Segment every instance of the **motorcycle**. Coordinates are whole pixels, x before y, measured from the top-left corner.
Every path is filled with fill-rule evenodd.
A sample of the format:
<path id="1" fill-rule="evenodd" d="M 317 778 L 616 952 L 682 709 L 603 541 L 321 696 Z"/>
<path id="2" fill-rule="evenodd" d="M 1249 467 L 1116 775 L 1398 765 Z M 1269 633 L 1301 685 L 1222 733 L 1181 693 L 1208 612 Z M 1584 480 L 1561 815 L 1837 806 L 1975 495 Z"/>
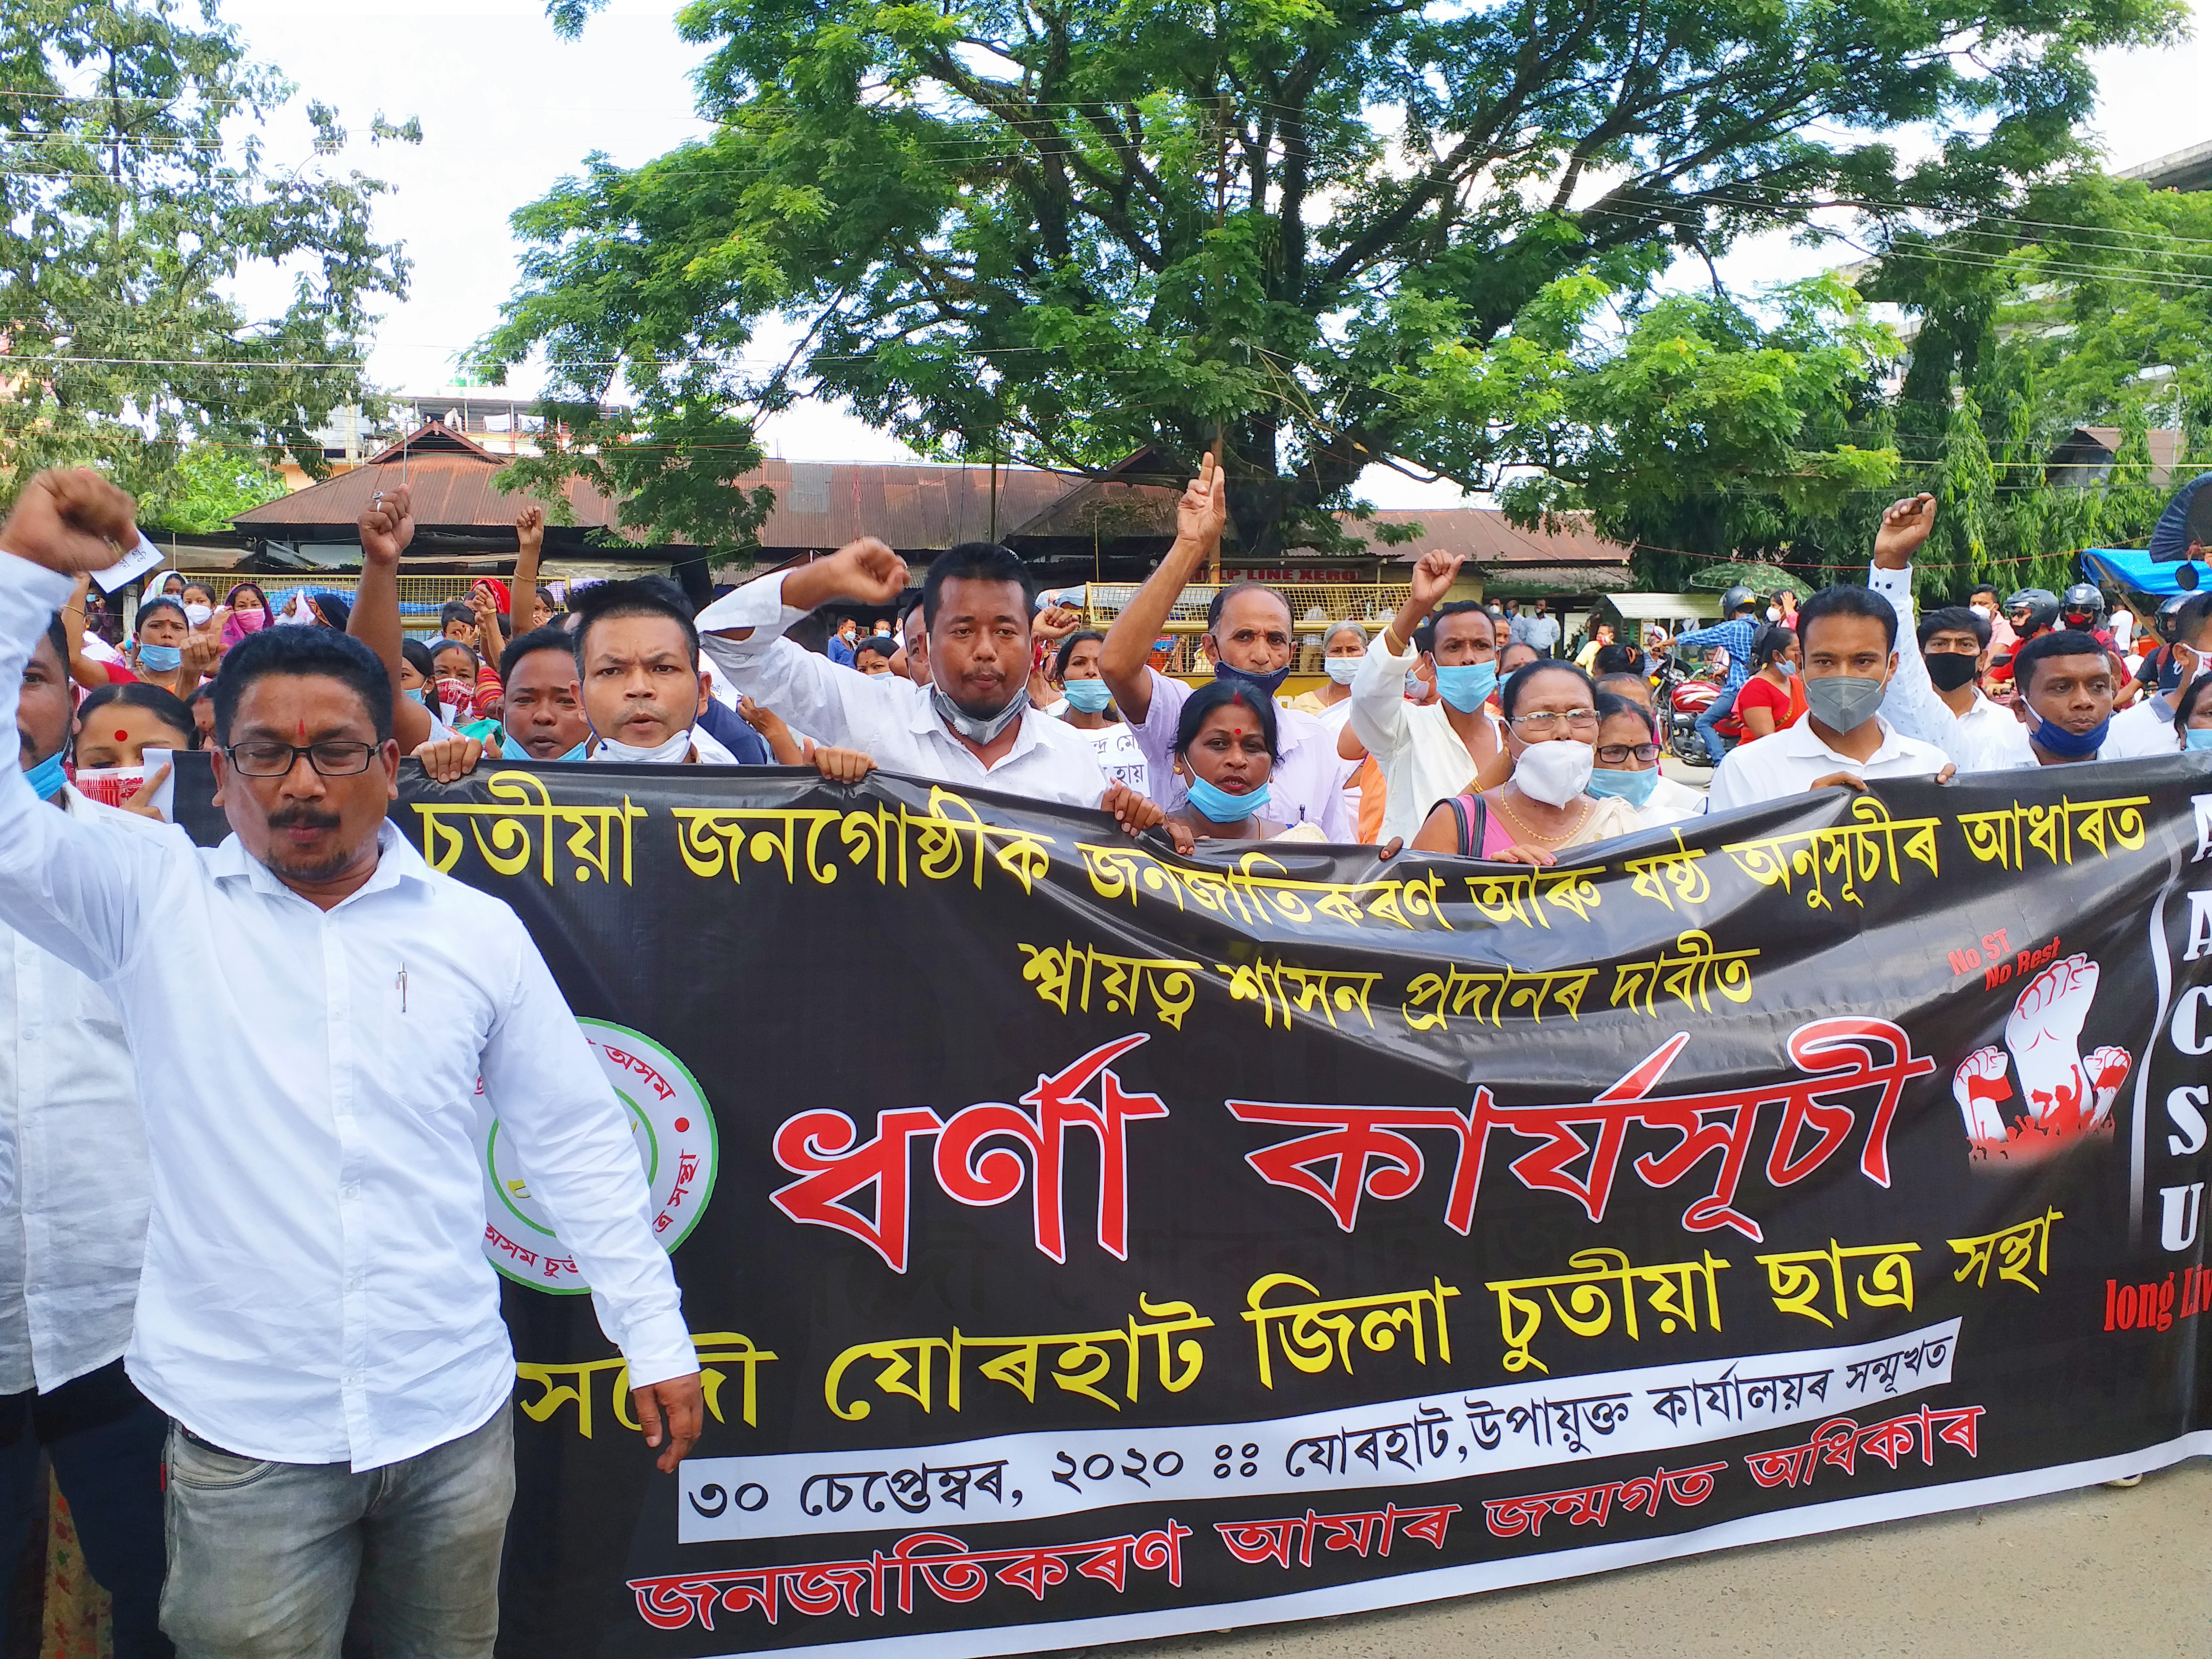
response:
<path id="1" fill-rule="evenodd" d="M 1667 713 L 1667 738 L 1668 751 L 1686 764 L 1709 768 L 1716 763 L 1697 729 L 1697 721 L 1721 691 L 1719 678 L 1709 670 L 1689 672 L 1673 657 L 1662 659 L 1658 692 Z"/>

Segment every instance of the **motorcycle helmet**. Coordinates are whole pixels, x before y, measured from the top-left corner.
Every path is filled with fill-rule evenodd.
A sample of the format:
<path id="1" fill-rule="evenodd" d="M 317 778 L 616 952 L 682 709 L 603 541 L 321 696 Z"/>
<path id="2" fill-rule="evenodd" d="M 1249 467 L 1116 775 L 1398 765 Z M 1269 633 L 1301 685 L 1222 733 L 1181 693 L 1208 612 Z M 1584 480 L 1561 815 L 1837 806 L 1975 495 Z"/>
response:
<path id="1" fill-rule="evenodd" d="M 1755 608 L 1759 604 L 1757 596 L 1749 586 L 1739 585 L 1729 587 L 1723 592 L 1721 601 L 1721 609 L 1723 618 L 1732 618 L 1742 611 Z"/>
<path id="2" fill-rule="evenodd" d="M 2057 625 L 2061 608 L 2060 599 L 2048 590 L 2039 588 L 2026 588 L 2014 592 L 2004 600 L 2003 611 L 2021 639 L 2051 629 Z"/>
<path id="3" fill-rule="evenodd" d="M 2192 596 L 2184 593 L 2175 595 L 2162 603 L 2158 608 L 2155 617 L 2154 630 L 2161 641 L 2170 641 L 2178 626 L 2178 618 L 2182 609 Z"/>
<path id="4" fill-rule="evenodd" d="M 2063 594 L 2061 607 L 2062 623 L 2067 629 L 2089 631 L 2102 626 L 2106 607 L 2102 592 L 2093 584 L 2083 582 L 2069 586 Z"/>

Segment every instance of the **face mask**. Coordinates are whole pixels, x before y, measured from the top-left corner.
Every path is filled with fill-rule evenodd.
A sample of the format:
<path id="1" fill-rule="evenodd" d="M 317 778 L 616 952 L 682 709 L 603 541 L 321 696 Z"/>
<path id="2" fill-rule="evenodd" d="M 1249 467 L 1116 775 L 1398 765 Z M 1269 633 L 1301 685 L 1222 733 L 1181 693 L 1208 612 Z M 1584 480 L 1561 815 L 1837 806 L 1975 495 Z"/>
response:
<path id="1" fill-rule="evenodd" d="M 1111 690 L 1103 679 L 1082 679 L 1067 681 L 1065 690 L 1066 700 L 1069 707 L 1079 712 L 1088 714 L 1102 714 L 1111 702 Z"/>
<path id="2" fill-rule="evenodd" d="M 2033 742 L 2047 752 L 2070 760 L 2086 759 L 2095 755 L 2106 741 L 2110 724 L 2109 718 L 2100 722 L 2088 732 L 2076 735 L 2043 717 L 2030 734 Z"/>
<path id="3" fill-rule="evenodd" d="M 405 689 L 404 695 L 422 706 L 428 708 L 427 688 L 421 687 Z"/>
<path id="4" fill-rule="evenodd" d="M 1978 603 L 1971 606 L 1972 610 L 1986 618 L 1993 617 L 1994 613 L 1992 608 L 1986 605 Z"/>
<path id="5" fill-rule="evenodd" d="M 1661 774 L 1659 769 L 1655 766 L 1640 771 L 1593 769 L 1585 787 L 1594 796 L 1620 799 L 1639 809 L 1647 805 L 1653 795 Z"/>
<path id="6" fill-rule="evenodd" d="M 605 739 L 591 758 L 603 762 L 625 762 L 635 763 L 678 763 L 686 761 L 692 745 L 691 732 L 687 727 L 653 748 L 641 748 Z"/>
<path id="7" fill-rule="evenodd" d="M 137 650 L 140 665 L 155 673 L 166 673 L 176 671 L 181 665 L 181 648 L 177 647 L 158 646 L 142 643 Z"/>
<path id="8" fill-rule="evenodd" d="M 1217 823 L 1242 823 L 1267 804 L 1270 788 L 1264 783 L 1246 794 L 1231 794 L 1202 778 L 1193 777 L 1188 786 L 1187 797 L 1191 808 L 1210 822 Z"/>
<path id="9" fill-rule="evenodd" d="M 1770 606 L 1765 612 L 1766 619 L 1771 623 L 1776 623 L 1780 620 L 1781 613 L 1778 607 Z"/>
<path id="10" fill-rule="evenodd" d="M 189 603 L 184 607 L 189 623 L 195 629 L 204 626 L 213 614 L 212 605 L 198 603 Z"/>
<path id="11" fill-rule="evenodd" d="M 256 610 L 249 612 L 232 612 L 232 622 L 241 633 L 250 634 L 259 630 L 267 624 L 268 617 L 263 611 Z"/>
<path id="12" fill-rule="evenodd" d="M 1360 657 L 1332 657 L 1325 659 L 1324 667 L 1328 678 L 1337 684 L 1348 685 L 1356 678 L 1364 659 Z"/>
<path id="13" fill-rule="evenodd" d="M 1289 673 L 1289 665 L 1268 673 L 1257 673 L 1237 668 L 1218 660 L 1214 665 L 1216 678 L 1234 684 L 1251 686 L 1272 698 Z"/>
<path id="14" fill-rule="evenodd" d="M 62 751 L 58 751 L 25 770 L 25 775 L 39 799 L 50 799 L 64 787 L 67 779 Z"/>
<path id="15" fill-rule="evenodd" d="M 2212 729 L 2190 727 L 2184 731 L 2185 748 L 2191 750 L 2212 750 Z"/>
<path id="16" fill-rule="evenodd" d="M 532 759 L 520 736 L 502 724 L 503 749 L 509 757 L 526 760 Z M 587 739 L 579 743 L 566 753 L 549 757 L 543 763 L 580 763 L 585 760 L 590 743 Z M 688 744 L 689 732 L 684 734 Z"/>
<path id="17" fill-rule="evenodd" d="M 1528 746 L 1516 762 L 1512 780 L 1526 794 L 1555 806 L 1565 806 L 1584 791 L 1594 775 L 1595 755 L 1593 745 L 1574 739 L 1541 742 Z"/>
<path id="18" fill-rule="evenodd" d="M 1498 675 L 1495 662 L 1473 665 L 1438 665 L 1435 672 L 1438 692 L 1444 701 L 1461 713 L 1472 713 L 1481 708 L 1497 685 Z"/>
<path id="19" fill-rule="evenodd" d="M 1425 688 L 1422 678 L 1417 672 L 1409 671 L 1405 677 L 1405 690 L 1407 696 L 1418 698 L 1424 695 Z"/>
<path id="20" fill-rule="evenodd" d="M 1877 678 L 1853 676 L 1833 676 L 1807 679 L 1804 689 L 1812 715 L 1839 735 L 1853 731 L 1873 717 L 1882 703 L 1886 682 Z"/>
<path id="21" fill-rule="evenodd" d="M 1778 659 L 1773 665 L 1778 673 L 1785 679 L 1796 678 L 1800 671 L 1796 665 L 1787 660 Z"/>
<path id="22" fill-rule="evenodd" d="M 933 708 L 951 729 L 970 742 L 981 745 L 988 744 L 1021 718 L 1030 704 L 1026 687 L 1018 688 L 1006 706 L 995 715 L 981 719 L 963 713 L 941 689 L 933 684 L 930 690 Z"/>
<path id="23" fill-rule="evenodd" d="M 1940 691 L 1955 691 L 1968 684 L 1975 678 L 1977 659 L 1975 656 L 1956 652 L 1928 653 L 1923 659 L 1930 681 Z"/>

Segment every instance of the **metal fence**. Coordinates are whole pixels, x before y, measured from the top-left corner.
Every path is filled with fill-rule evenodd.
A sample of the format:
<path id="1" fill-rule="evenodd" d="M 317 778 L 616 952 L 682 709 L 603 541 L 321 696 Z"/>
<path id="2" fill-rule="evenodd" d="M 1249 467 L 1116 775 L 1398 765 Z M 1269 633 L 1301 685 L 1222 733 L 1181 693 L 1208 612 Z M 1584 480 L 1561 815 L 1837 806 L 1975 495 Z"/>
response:
<path id="1" fill-rule="evenodd" d="M 280 615 L 299 592 L 334 595 L 353 604 L 359 585 L 359 575 L 316 574 L 311 576 L 263 577 L 256 575 L 242 576 L 234 572 L 200 573 L 186 570 L 179 573 L 187 583 L 198 583 L 210 588 L 219 605 L 229 590 L 244 580 L 259 587 L 268 598 L 272 610 Z M 397 578 L 404 629 L 409 634 L 431 637 L 440 633 L 439 615 L 444 603 L 466 598 L 478 577 L 462 575 L 402 575 Z"/>

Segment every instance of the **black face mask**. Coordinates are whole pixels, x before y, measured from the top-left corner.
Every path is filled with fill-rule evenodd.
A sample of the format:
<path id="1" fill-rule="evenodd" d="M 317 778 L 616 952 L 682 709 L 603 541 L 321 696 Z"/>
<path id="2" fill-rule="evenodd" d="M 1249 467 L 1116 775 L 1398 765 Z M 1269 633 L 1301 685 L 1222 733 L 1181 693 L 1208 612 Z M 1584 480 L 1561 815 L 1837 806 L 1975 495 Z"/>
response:
<path id="1" fill-rule="evenodd" d="M 1278 691 L 1290 672 L 1290 665 L 1268 673 L 1260 673 L 1241 669 L 1217 660 L 1213 668 L 1217 678 L 1250 686 L 1271 697 Z"/>
<path id="2" fill-rule="evenodd" d="M 1978 659 L 1975 655 L 1954 652 L 1927 653 L 1923 658 L 1930 681 L 1938 690 L 1948 692 L 1958 690 L 1971 682 L 1976 676 Z"/>

